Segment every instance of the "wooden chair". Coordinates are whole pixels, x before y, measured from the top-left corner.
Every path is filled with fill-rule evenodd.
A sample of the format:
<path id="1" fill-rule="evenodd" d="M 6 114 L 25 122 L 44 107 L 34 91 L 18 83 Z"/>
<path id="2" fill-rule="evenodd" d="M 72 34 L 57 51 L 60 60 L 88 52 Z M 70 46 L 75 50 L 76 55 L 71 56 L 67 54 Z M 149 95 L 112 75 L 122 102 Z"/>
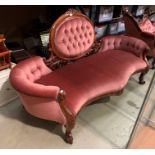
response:
<path id="1" fill-rule="evenodd" d="M 9 68 L 10 67 L 11 69 L 11 54 L 10 50 L 8 50 L 4 42 L 5 40 L 5 38 L 3 34 L 0 34 L 0 70 L 7 68 Z"/>
<path id="2" fill-rule="evenodd" d="M 121 10 L 123 11 L 123 17 L 125 25 L 126 33 L 127 36 L 130 36 L 141 39 L 142 40 L 147 43 L 151 50 L 150 51 L 148 54 L 148 56 L 154 57 L 152 58 L 154 59 L 152 64 L 152 68 L 155 68 L 154 66 L 155 64 L 155 28 L 154 23 L 153 25 L 149 19 L 148 17 L 146 20 L 146 15 L 143 21 L 142 21 L 138 23 L 134 17 L 133 18 L 132 14 L 126 9 Z"/>

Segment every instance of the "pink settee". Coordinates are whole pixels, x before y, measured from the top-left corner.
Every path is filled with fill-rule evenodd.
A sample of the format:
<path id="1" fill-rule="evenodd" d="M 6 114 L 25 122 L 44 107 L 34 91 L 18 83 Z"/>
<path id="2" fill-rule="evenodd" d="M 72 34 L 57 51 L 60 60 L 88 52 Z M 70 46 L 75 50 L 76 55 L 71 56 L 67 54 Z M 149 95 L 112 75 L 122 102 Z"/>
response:
<path id="1" fill-rule="evenodd" d="M 70 10 L 59 18 L 52 27 L 50 33 L 50 50 L 52 50 L 55 55 L 51 55 L 51 68 L 47 67 L 47 66 L 42 58 L 38 56 L 30 58 L 19 63 L 12 70 L 10 74 L 10 80 L 13 86 L 18 92 L 24 106 L 27 111 L 34 116 L 44 119 L 58 122 L 59 123 L 65 125 L 66 129 L 66 135 L 65 140 L 69 143 L 73 143 L 73 139 L 71 131 L 74 127 L 76 119 L 81 109 L 102 96 L 118 94 L 122 92 L 130 77 L 135 73 L 141 72 L 139 81 L 142 85 L 144 82 L 143 76 L 148 70 L 148 64 L 146 58 L 147 51 L 149 50 L 148 46 L 142 41 L 133 37 L 123 36 L 109 36 L 105 37 L 101 40 L 99 49 L 95 52 L 93 51 L 92 46 L 97 48 L 97 46 L 93 46 L 95 39 L 95 35 L 94 28 L 90 20 L 85 16 L 79 12 L 74 10 Z M 51 69 L 56 59 L 60 64 L 58 69 Z"/>

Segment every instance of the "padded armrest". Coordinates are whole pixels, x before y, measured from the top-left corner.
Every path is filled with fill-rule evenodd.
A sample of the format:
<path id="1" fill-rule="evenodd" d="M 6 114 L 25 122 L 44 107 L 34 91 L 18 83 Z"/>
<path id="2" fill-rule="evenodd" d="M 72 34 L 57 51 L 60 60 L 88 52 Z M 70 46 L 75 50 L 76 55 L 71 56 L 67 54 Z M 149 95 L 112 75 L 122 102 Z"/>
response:
<path id="1" fill-rule="evenodd" d="M 148 45 L 143 41 L 139 39 L 133 37 L 125 36 L 106 36 L 108 37 L 104 37 L 101 42 L 101 50 L 100 48 L 99 52 L 102 52 L 115 49 L 118 50 L 128 51 L 133 53 L 134 54 L 139 57 L 142 57 L 144 52 L 149 52 L 150 49 Z"/>
<path id="2" fill-rule="evenodd" d="M 23 91 L 24 91 L 25 88 L 26 90 L 27 91 L 23 92 L 24 93 L 28 95 L 39 97 L 44 97 L 51 98 L 55 100 L 57 99 L 60 89 L 59 87 L 55 86 L 47 86 L 40 84 L 34 83 L 32 84 L 31 82 L 30 86 L 28 83 L 23 89 Z M 20 89 L 21 91 L 21 86 Z"/>
<path id="3" fill-rule="evenodd" d="M 10 75 L 10 79 L 12 86 L 16 88 L 16 90 L 17 90 L 22 93 L 28 95 L 38 97 L 45 97 L 50 98 L 57 99 L 57 96 L 60 90 L 60 88 L 56 86 L 46 86 L 41 84 L 35 83 L 32 82 L 27 80 L 25 81 L 21 80 L 23 79 L 19 77 L 17 77 L 12 80 L 11 76 Z"/>
<path id="4" fill-rule="evenodd" d="M 10 75 L 10 81 L 13 87 L 20 92 L 31 96 L 44 97 L 51 97 L 54 99 L 56 99 L 60 88 L 56 86 L 46 86 L 42 84 L 37 83 L 36 81 L 42 77 L 47 75 L 52 72 L 44 63 L 42 58 L 37 56 L 25 60 L 18 64 L 11 70 Z"/>

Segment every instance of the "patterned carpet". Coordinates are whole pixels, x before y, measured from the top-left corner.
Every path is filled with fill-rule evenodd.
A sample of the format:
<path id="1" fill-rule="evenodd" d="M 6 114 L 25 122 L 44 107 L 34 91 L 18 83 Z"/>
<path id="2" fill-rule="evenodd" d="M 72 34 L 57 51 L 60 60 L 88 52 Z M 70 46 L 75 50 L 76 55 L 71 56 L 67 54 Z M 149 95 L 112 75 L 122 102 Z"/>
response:
<path id="1" fill-rule="evenodd" d="M 18 98 L 9 104 L 5 106 L 0 108 L 0 124 L 1 128 L 0 137 L 0 148 L 125 148 L 132 130 L 140 108 L 142 104 L 154 71 L 151 69 L 145 78 L 147 82 L 145 85 L 140 85 L 137 83 L 138 75 L 134 75 L 129 81 L 121 96 L 115 96 L 103 98 L 95 102 L 83 109 L 79 115 L 75 128 L 73 131 L 74 141 L 73 145 L 66 144 L 62 138 L 64 128 L 60 125 L 56 123 L 39 119 L 34 117 L 30 115 L 22 108 L 20 99 Z"/>

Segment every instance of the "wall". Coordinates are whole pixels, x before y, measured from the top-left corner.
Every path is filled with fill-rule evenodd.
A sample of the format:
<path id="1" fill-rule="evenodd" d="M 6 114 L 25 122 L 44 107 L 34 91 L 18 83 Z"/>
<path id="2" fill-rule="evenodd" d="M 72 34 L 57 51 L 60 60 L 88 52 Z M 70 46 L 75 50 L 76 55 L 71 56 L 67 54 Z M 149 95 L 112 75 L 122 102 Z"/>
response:
<path id="1" fill-rule="evenodd" d="M 49 22 L 49 29 L 52 24 L 58 17 L 69 9 L 70 8 L 75 6 L 59 5 L 47 5 L 49 6 L 43 5 L 36 5 L 32 6 L 28 5 L 22 6 L 12 5 L 10 6 L 0 6 L 0 33 L 3 33 L 8 41 L 14 41 L 23 42 L 23 39 L 30 36 L 28 36 L 28 33 L 31 33 L 32 29 L 34 32 L 32 33 L 37 34 L 38 32 L 39 29 L 40 31 L 40 25 L 38 22 L 41 16 L 42 18 L 40 19 L 47 19 L 45 20 Z"/>
<path id="2" fill-rule="evenodd" d="M 7 39 L 11 40 L 15 40 L 19 38 L 24 37 L 24 32 L 28 26 L 32 23 L 32 21 L 38 18 L 40 17 L 38 16 L 46 16 L 47 12 L 46 10 L 46 6 L 16 6 L 12 5 L 14 6 L 0 6 L 0 33 L 4 33 Z"/>

